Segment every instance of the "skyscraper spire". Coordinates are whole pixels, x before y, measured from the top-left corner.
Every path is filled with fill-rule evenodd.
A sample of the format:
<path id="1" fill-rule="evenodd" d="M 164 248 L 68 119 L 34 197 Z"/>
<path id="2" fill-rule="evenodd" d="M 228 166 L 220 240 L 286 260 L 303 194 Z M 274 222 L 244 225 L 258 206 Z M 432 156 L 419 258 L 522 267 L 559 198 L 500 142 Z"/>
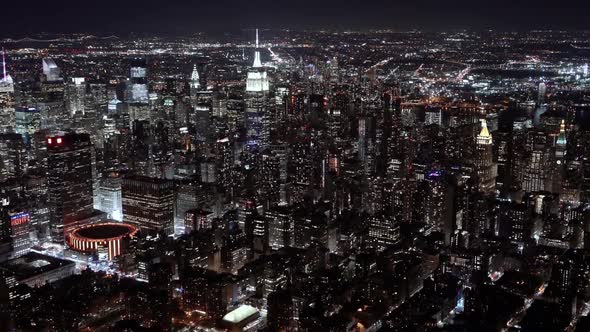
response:
<path id="1" fill-rule="evenodd" d="M 561 147 L 565 147 L 567 144 L 567 142 L 565 130 L 565 120 L 562 120 L 560 126 L 560 131 L 557 139 L 556 144 Z"/>
<path id="2" fill-rule="evenodd" d="M 3 75 L 0 79 L 0 92 L 14 92 L 14 86 L 12 77 L 7 73 L 6 64 L 5 48 L 2 48 L 2 59 Z"/>
<path id="3" fill-rule="evenodd" d="M 492 144 L 492 138 L 487 127 L 487 123 L 485 119 L 481 119 L 481 129 L 480 133 L 477 137 L 477 140 L 478 144 Z"/>
<path id="4" fill-rule="evenodd" d="M 256 38 L 255 51 L 255 55 L 253 65 L 254 68 L 258 68 L 262 67 L 260 56 L 260 53 L 258 49 L 259 47 L 259 42 L 258 29 L 256 29 Z"/>
<path id="5" fill-rule="evenodd" d="M 3 71 L 3 81 L 6 81 L 7 76 L 6 67 L 5 54 L 5 50 L 6 49 L 2 48 L 2 55 Z"/>

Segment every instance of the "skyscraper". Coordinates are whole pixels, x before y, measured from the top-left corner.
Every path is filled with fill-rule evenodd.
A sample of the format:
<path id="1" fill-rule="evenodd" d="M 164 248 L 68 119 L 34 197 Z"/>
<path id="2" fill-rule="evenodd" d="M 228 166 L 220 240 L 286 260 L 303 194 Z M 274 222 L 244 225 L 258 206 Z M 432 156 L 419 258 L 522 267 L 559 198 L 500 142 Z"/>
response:
<path id="1" fill-rule="evenodd" d="M 174 234 L 174 189 L 173 182 L 161 179 L 141 176 L 134 176 L 122 179 L 122 194 L 123 222 L 135 225 L 140 228 L 142 232 L 157 232 L 162 231 L 169 235 Z"/>
<path id="2" fill-rule="evenodd" d="M 14 92 L 14 83 L 12 77 L 7 73 L 6 64 L 6 60 L 5 51 L 3 47 L 2 52 L 2 62 L 3 74 L 1 79 L 0 80 L 0 93 L 5 92 Z"/>
<path id="3" fill-rule="evenodd" d="M 130 73 L 128 89 L 128 99 L 130 103 L 148 103 L 147 73 L 147 62 L 143 59 L 132 59 L 130 66 Z"/>
<path id="4" fill-rule="evenodd" d="M 84 77 L 72 77 L 68 83 L 65 90 L 66 98 L 66 107 L 72 116 L 77 113 L 81 113 L 83 115 L 85 112 L 85 106 L 86 84 Z"/>
<path id="5" fill-rule="evenodd" d="M 487 193 L 491 193 L 495 190 L 497 173 L 497 165 L 493 160 L 493 154 L 492 137 L 487 128 L 486 119 L 481 119 L 481 131 L 477 137 L 476 146 L 476 155 L 475 164 L 477 173 L 479 180 L 479 188 L 481 192 Z"/>
<path id="6" fill-rule="evenodd" d="M 59 240 L 63 238 L 63 234 L 67 227 L 90 216 L 93 211 L 92 157 L 91 148 L 93 148 L 88 134 L 62 133 L 47 137 L 46 141 L 48 156 L 48 189 L 50 209 L 50 225 L 53 238 Z"/>
<path id="7" fill-rule="evenodd" d="M 14 129 L 15 116 L 14 113 L 14 106 L 15 102 L 14 95 L 14 83 L 12 77 L 7 73 L 6 64 L 5 53 L 3 48 L 2 53 L 3 76 L 0 80 L 0 133 L 9 132 Z"/>
<path id="8" fill-rule="evenodd" d="M 190 91 L 191 97 L 196 97 L 197 93 L 197 92 L 200 88 L 200 79 L 199 72 L 198 72 L 196 64 L 195 64 L 192 71 L 190 81 Z"/>
<path id="9" fill-rule="evenodd" d="M 378 215 L 371 217 L 370 221 L 369 232 L 369 236 L 372 242 L 373 247 L 377 248 L 379 250 L 383 250 L 389 246 L 394 245 L 399 242 L 400 238 L 400 229 L 399 222 L 395 220 L 394 216 L 384 214 L 382 215 Z"/>
<path id="10" fill-rule="evenodd" d="M 61 71 L 60 69 L 52 58 L 43 58 L 42 61 L 43 73 L 45 80 L 45 81 L 50 82 L 61 81 L 63 80 L 60 75 L 61 75 Z"/>
<path id="11" fill-rule="evenodd" d="M 256 40 L 254 58 L 253 64 L 251 69 L 248 73 L 247 80 L 247 84 L 246 91 L 251 92 L 264 92 L 269 90 L 269 84 L 266 70 L 262 66 L 260 53 L 259 46 L 258 29 L 256 29 Z"/>

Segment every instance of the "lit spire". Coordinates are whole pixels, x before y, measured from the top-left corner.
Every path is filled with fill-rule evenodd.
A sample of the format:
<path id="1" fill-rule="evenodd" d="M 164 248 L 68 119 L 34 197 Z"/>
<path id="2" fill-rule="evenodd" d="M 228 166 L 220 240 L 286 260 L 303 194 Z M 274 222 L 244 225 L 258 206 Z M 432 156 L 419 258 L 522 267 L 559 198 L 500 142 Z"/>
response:
<path id="1" fill-rule="evenodd" d="M 255 55 L 253 65 L 254 68 L 258 68 L 262 67 L 260 56 L 260 53 L 258 49 L 259 47 L 259 42 L 258 29 L 256 29 L 256 34 Z"/>
<path id="2" fill-rule="evenodd" d="M 556 144 L 560 146 L 566 146 L 567 144 L 566 136 L 565 131 L 565 120 L 562 120 L 560 126 L 560 131 L 557 139 Z"/>
<path id="3" fill-rule="evenodd" d="M 489 131 L 487 127 L 487 123 L 485 119 L 482 119 L 481 121 L 481 125 L 482 127 L 479 136 L 482 137 L 491 137 L 489 133 Z"/>
<path id="4" fill-rule="evenodd" d="M 485 119 L 481 119 L 481 129 L 480 133 L 477 137 L 477 140 L 478 144 L 491 144 L 492 142 L 492 137 L 489 132 L 487 125 L 487 123 Z"/>
<path id="5" fill-rule="evenodd" d="M 2 55 L 3 71 L 3 80 L 6 81 L 7 76 L 6 67 L 5 54 L 5 50 L 6 49 L 2 48 Z"/>
<path id="6" fill-rule="evenodd" d="M 194 64 L 193 69 L 191 75 L 191 81 L 190 83 L 192 88 L 194 88 L 198 89 L 200 86 L 200 81 L 199 75 L 196 64 Z"/>

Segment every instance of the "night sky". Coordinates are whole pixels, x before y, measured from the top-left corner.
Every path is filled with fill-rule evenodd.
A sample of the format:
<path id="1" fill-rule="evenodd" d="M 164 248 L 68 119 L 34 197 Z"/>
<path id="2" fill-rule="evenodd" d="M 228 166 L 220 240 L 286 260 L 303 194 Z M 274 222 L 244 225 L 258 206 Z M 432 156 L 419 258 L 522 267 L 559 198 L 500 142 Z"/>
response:
<path id="1" fill-rule="evenodd" d="M 194 0 L 190 1 L 168 0 L 75 0 L 58 1 L 4 0 L 0 36 L 20 36 L 43 32 L 90 32 L 100 34 L 122 34 L 133 32 L 182 34 L 201 31 L 220 32 L 257 26 L 267 28 L 332 28 L 345 29 L 392 28 L 403 30 L 416 28 L 436 31 L 463 28 L 479 29 L 490 28 L 505 30 L 549 29 L 553 28 L 590 30 L 590 0 L 561 1 L 531 0 L 444 1 L 440 0 L 414 0 L 410 1 L 388 0 L 349 0 L 345 1 L 325 0 L 293 0 L 289 1 L 271 0 L 220 0 L 208 1 Z"/>

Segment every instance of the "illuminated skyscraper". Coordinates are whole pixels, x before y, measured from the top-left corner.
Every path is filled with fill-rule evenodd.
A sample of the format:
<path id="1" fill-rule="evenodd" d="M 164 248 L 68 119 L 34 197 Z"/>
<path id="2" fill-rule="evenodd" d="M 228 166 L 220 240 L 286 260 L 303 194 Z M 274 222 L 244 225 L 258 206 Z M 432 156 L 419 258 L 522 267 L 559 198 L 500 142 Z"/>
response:
<path id="1" fill-rule="evenodd" d="M 147 62 L 143 59 L 135 59 L 131 61 L 129 82 L 128 89 L 128 99 L 130 103 L 148 103 L 147 73 Z"/>
<path id="2" fill-rule="evenodd" d="M 278 206 L 266 212 L 265 217 L 267 218 L 269 239 L 269 247 L 275 250 L 285 247 L 289 247 L 293 246 L 294 240 L 294 224 L 292 212 L 287 206 Z"/>
<path id="3" fill-rule="evenodd" d="M 0 134 L 0 180 L 9 178 L 22 176 L 23 172 L 23 168 L 25 165 L 26 151 L 24 143 L 21 135 L 13 133 L 7 133 L 3 134 Z"/>
<path id="4" fill-rule="evenodd" d="M 156 232 L 163 231 L 168 235 L 174 234 L 174 187 L 173 182 L 161 179 L 139 176 L 135 176 L 122 179 L 122 196 L 123 222 L 135 225 L 140 228 L 142 232 Z"/>
<path id="5" fill-rule="evenodd" d="M 256 39 L 254 59 L 253 64 L 251 69 L 248 73 L 246 91 L 251 92 L 264 92 L 269 90 L 269 83 L 266 70 L 262 66 L 259 48 L 258 28 L 256 30 Z"/>
<path id="6" fill-rule="evenodd" d="M 41 114 L 37 109 L 33 108 L 18 108 L 15 113 L 15 132 L 21 135 L 26 142 L 30 142 L 31 138 L 41 127 Z"/>
<path id="7" fill-rule="evenodd" d="M 62 239 L 64 230 L 69 226 L 92 215 L 93 211 L 92 155 L 92 146 L 88 134 L 61 133 L 63 134 L 49 136 L 46 140 L 48 156 L 48 192 L 50 208 L 50 226 L 54 239 Z"/>
<path id="8" fill-rule="evenodd" d="M 479 188 L 481 192 L 487 193 L 491 193 L 495 190 L 497 173 L 497 165 L 493 160 L 493 156 L 492 137 L 487 128 L 486 120 L 482 118 L 481 123 L 482 127 L 480 133 L 477 137 L 475 165 L 479 179 Z"/>
<path id="9" fill-rule="evenodd" d="M 66 88 L 65 92 L 66 96 L 66 107 L 72 116 L 77 113 L 81 113 L 83 115 L 85 112 L 86 83 L 84 77 L 72 77 Z"/>
<path id="10" fill-rule="evenodd" d="M 546 133 L 541 131 L 530 131 L 526 139 L 526 146 L 527 156 L 526 165 L 522 175 L 522 186 L 524 191 L 533 192 L 544 191 L 550 189 L 547 181 L 549 176 L 551 151 L 548 142 Z"/>
<path id="11" fill-rule="evenodd" d="M 126 100 L 129 105 L 128 110 L 130 123 L 132 123 L 136 120 L 150 120 L 149 103 L 147 73 L 147 64 L 145 59 L 132 59 L 130 67 L 130 76 L 127 83 L 127 95 Z"/>
<path id="12" fill-rule="evenodd" d="M 30 236 L 31 230 L 31 218 L 29 212 L 14 212 L 8 214 L 9 218 L 10 228 L 10 235 L 12 246 L 12 257 L 16 258 L 22 256 L 28 252 L 32 245 Z"/>
<path id="13" fill-rule="evenodd" d="M 9 92 L 14 92 L 14 83 L 12 77 L 7 73 L 6 64 L 6 60 L 5 51 L 6 50 L 2 49 L 2 62 L 3 74 L 1 79 L 0 80 L 0 93 Z"/>
<path id="14" fill-rule="evenodd" d="M 245 99 L 246 105 L 245 120 L 246 124 L 248 145 L 250 148 L 265 147 L 269 142 L 268 114 L 269 110 L 269 99 L 267 93 L 269 89 L 269 84 L 266 71 L 262 66 L 260 58 L 260 54 L 258 40 L 258 30 L 256 30 L 256 47 L 254 61 L 252 67 L 248 73 L 246 85 L 246 95 Z"/>
<path id="15" fill-rule="evenodd" d="M 50 82 L 61 81 L 63 80 L 60 75 L 61 75 L 61 71 L 53 59 L 49 58 L 43 58 L 42 61 L 43 70 L 43 74 L 45 79 L 45 81 Z"/>
<path id="16" fill-rule="evenodd" d="M 15 102 L 14 95 L 14 83 L 12 77 L 7 73 L 6 64 L 5 53 L 3 48 L 2 53 L 3 76 L 0 80 L 0 133 L 11 132 L 14 128 L 15 116 L 14 112 L 15 110 L 14 106 Z"/>
<path id="17" fill-rule="evenodd" d="M 369 236 L 372 242 L 372 245 L 379 250 L 382 250 L 386 248 L 399 242 L 400 238 L 400 228 L 399 223 L 395 220 L 394 216 L 388 215 L 378 215 L 371 217 L 370 221 L 369 232 Z"/>
<path id="18" fill-rule="evenodd" d="M 192 71 L 190 81 L 190 90 L 191 96 L 195 97 L 197 93 L 197 92 L 200 88 L 200 79 L 199 72 L 198 72 L 196 64 L 195 64 Z"/>
<path id="19" fill-rule="evenodd" d="M 122 206 L 121 189 L 121 179 L 114 177 L 109 177 L 101 181 L 98 191 L 98 209 L 102 211 L 107 213 L 108 218 L 119 221 L 123 220 Z"/>

